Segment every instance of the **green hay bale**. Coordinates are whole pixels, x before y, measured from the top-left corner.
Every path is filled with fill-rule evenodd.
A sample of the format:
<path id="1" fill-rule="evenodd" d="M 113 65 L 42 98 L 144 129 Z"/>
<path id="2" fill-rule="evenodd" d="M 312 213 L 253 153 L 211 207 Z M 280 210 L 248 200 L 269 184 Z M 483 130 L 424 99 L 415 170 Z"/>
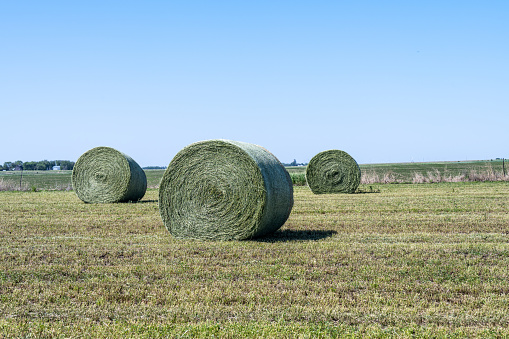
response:
<path id="1" fill-rule="evenodd" d="M 227 140 L 210 140 L 194 143 L 184 148 L 172 159 L 161 180 L 159 195 L 159 208 L 164 225 L 175 238 L 186 238 L 216 240 L 243 240 L 262 236 L 277 230 L 286 222 L 293 206 L 293 188 L 291 179 L 287 171 L 275 156 L 262 147 L 252 144 Z"/>
<path id="2" fill-rule="evenodd" d="M 339 193 L 354 193 L 360 184 L 361 172 L 357 162 L 346 152 L 339 150 L 327 150 L 319 153 L 312 158 L 307 167 L 306 172 L 306 180 L 312 192 L 316 194 Z"/>
<path id="3" fill-rule="evenodd" d="M 106 147 L 96 147 L 82 154 L 77 161 L 74 166 L 72 174 L 72 183 L 74 190 L 79 198 L 86 203 L 111 203 L 133 201 L 138 201 L 144 196 L 147 186 L 147 181 L 145 173 L 141 167 L 130 157 L 112 148 Z"/>

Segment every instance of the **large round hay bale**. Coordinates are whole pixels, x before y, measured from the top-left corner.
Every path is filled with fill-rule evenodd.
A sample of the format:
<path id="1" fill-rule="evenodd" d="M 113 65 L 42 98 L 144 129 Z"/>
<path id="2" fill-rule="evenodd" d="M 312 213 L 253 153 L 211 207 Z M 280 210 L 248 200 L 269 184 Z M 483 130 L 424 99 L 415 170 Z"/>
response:
<path id="1" fill-rule="evenodd" d="M 275 156 L 262 147 L 249 143 L 226 140 L 207 140 L 188 145 L 173 158 L 161 179 L 159 195 L 159 208 L 164 225 L 175 238 L 185 238 L 219 240 L 243 240 L 262 236 L 277 230 L 286 222 L 293 206 L 293 188 L 291 179 L 287 171 Z"/>
<path id="2" fill-rule="evenodd" d="M 133 201 L 138 201 L 144 196 L 147 186 L 147 181 L 145 173 L 141 167 L 129 156 L 109 147 L 96 147 L 82 154 L 76 162 L 73 169 L 72 176 L 72 183 L 74 190 L 79 198 L 83 201 L 89 203 L 109 203 Z"/>
<path id="3" fill-rule="evenodd" d="M 339 193 L 354 193 L 360 184 L 361 172 L 357 162 L 346 152 L 339 150 L 327 150 L 319 153 L 312 158 L 307 167 L 306 172 L 306 180 L 312 192 L 316 194 Z"/>

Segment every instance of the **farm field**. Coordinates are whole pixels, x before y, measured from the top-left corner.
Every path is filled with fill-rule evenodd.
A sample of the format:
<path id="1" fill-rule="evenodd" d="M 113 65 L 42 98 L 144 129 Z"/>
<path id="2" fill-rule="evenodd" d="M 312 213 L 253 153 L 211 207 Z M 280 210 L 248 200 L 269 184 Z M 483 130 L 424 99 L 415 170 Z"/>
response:
<path id="1" fill-rule="evenodd" d="M 72 190 L 72 170 L 61 171 L 23 171 L 23 174 L 19 171 L 6 171 L 0 172 L 0 181 L 10 182 L 16 189 L 21 186 L 26 190 L 31 190 L 32 188 L 35 190 Z M 164 173 L 164 170 L 144 170 L 147 177 L 147 183 L 148 187 L 154 187 L 158 185 L 160 180 Z"/>
<path id="2" fill-rule="evenodd" d="M 359 164 L 364 178 L 369 177 L 377 176 L 383 181 L 384 176 L 392 179 L 390 181 L 411 183 L 415 177 L 416 173 L 425 176 L 429 173 L 436 175 L 437 171 L 442 176 L 455 176 L 463 174 L 468 174 L 472 172 L 483 173 L 497 173 L 502 174 L 505 168 L 505 173 L 509 173 L 509 165 L 504 163 L 504 168 L 502 160 L 484 160 L 480 161 L 462 161 L 419 163 L 368 164 Z M 23 171 L 22 176 L 20 171 L 0 171 L 0 182 L 10 183 L 13 187 L 25 190 L 68 190 L 72 189 L 72 185 L 71 181 L 72 171 Z M 164 173 L 164 169 L 151 169 L 149 170 L 144 170 L 146 174 L 148 187 L 157 188 Z M 305 185 L 305 173 L 306 167 L 302 166 L 286 167 L 296 184 Z"/>
<path id="3" fill-rule="evenodd" d="M 417 176 L 436 178 L 438 174 L 441 178 L 477 174 L 482 177 L 491 174 L 498 174 L 499 177 L 503 177 L 503 173 L 508 174 L 509 170 L 507 162 L 499 159 L 495 160 L 463 161 L 436 162 L 408 163 L 367 164 L 359 164 L 363 177 L 362 182 L 366 182 L 375 177 L 381 182 L 384 182 L 384 178 L 390 182 L 407 183 L 412 183 Z M 286 167 L 291 175 L 304 175 L 307 167 L 301 166 L 296 167 Z"/>
<path id="4" fill-rule="evenodd" d="M 0 192 L 0 337 L 177 337 L 188 338 L 211 337 L 324 337 L 509 337 L 509 182 L 462 182 L 457 183 L 360 185 L 361 194 L 313 195 L 307 186 L 295 186 L 295 204 L 290 218 L 281 229 L 269 237 L 247 241 L 214 242 L 173 239 L 163 226 L 158 209 L 158 189 L 149 189 L 141 202 L 117 204 L 84 204 L 72 191 Z"/>
<path id="5" fill-rule="evenodd" d="M 430 173 L 434 175 L 438 174 L 443 177 L 451 177 L 463 175 L 468 175 L 472 173 L 482 174 L 493 173 L 498 173 L 501 177 L 503 172 L 505 176 L 509 171 L 506 161 L 499 159 L 496 160 L 464 161 L 434 162 L 382 164 L 372 164 L 360 165 L 362 172 L 367 173 L 375 173 L 381 176 L 388 175 L 392 175 L 396 181 L 405 182 L 412 182 L 416 175 L 428 176 Z"/>

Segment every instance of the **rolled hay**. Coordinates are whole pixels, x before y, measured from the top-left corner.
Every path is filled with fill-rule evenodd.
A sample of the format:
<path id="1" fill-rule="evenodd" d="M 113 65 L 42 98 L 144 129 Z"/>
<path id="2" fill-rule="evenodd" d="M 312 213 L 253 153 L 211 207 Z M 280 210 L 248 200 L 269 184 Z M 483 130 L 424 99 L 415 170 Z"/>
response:
<path id="1" fill-rule="evenodd" d="M 129 156 L 109 147 L 96 147 L 82 154 L 76 162 L 73 169 L 72 176 L 72 182 L 73 188 L 79 198 L 86 203 L 111 203 L 133 201 L 139 201 L 144 195 L 147 188 L 147 181 L 145 173 L 141 167 Z"/>
<path id="2" fill-rule="evenodd" d="M 161 217 L 166 228 L 175 238 L 187 238 L 209 240 L 244 240 L 262 236 L 278 230 L 287 220 L 293 206 L 293 188 L 290 176 L 284 167 L 274 155 L 262 147 L 249 143 L 227 140 L 208 140 L 194 143 L 185 147 L 172 159 L 161 180 L 159 191 L 159 206 Z"/>
<path id="3" fill-rule="evenodd" d="M 329 150 L 318 153 L 314 156 L 309 163 L 306 170 L 306 180 L 312 192 L 316 194 L 339 193 L 354 193 L 360 184 L 361 172 L 357 162 L 346 152 L 339 150 Z"/>

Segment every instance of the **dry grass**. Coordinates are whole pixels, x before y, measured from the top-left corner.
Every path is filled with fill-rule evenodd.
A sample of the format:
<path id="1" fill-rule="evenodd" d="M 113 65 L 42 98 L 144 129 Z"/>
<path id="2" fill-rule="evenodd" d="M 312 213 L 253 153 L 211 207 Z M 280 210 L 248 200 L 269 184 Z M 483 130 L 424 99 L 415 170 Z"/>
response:
<path id="1" fill-rule="evenodd" d="M 22 182 L 21 184 L 18 182 L 4 180 L 3 178 L 0 178 L 0 191 L 27 191 L 30 189 L 28 184 Z"/>
<path id="2" fill-rule="evenodd" d="M 400 177 L 395 173 L 391 171 L 380 173 L 373 170 L 366 172 L 362 172 L 361 179 L 361 184 L 372 184 L 379 183 L 383 184 L 394 183 L 398 183 L 403 182 L 403 180 L 398 178 Z"/>
<path id="3" fill-rule="evenodd" d="M 499 181 L 509 181 L 509 174 L 504 174 L 500 171 L 496 171 L 488 164 L 485 169 L 471 169 L 459 174 L 450 174 L 447 170 L 441 171 L 438 169 L 434 169 L 430 170 L 425 173 L 417 172 L 413 172 L 410 182 L 417 184 L 429 183 L 476 182 Z M 362 173 L 361 182 L 363 184 L 372 184 L 379 183 L 383 184 L 394 183 L 405 183 L 409 182 L 407 177 L 392 171 L 382 172 L 372 170 L 368 170 Z"/>

